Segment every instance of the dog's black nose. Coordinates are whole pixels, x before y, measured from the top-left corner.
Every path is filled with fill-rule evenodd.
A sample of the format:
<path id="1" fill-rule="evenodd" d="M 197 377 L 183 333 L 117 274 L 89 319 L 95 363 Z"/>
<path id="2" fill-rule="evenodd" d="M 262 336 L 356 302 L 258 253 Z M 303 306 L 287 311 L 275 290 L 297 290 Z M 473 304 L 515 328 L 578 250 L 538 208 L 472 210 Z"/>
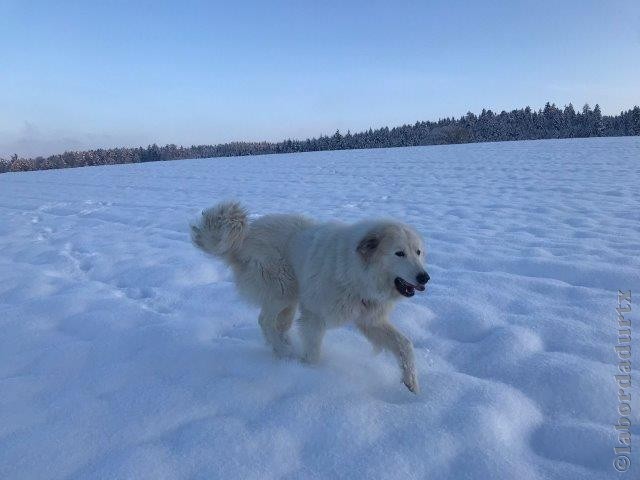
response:
<path id="1" fill-rule="evenodd" d="M 422 272 L 417 275 L 416 279 L 418 283 L 424 285 L 429 281 L 430 277 L 427 272 Z"/>

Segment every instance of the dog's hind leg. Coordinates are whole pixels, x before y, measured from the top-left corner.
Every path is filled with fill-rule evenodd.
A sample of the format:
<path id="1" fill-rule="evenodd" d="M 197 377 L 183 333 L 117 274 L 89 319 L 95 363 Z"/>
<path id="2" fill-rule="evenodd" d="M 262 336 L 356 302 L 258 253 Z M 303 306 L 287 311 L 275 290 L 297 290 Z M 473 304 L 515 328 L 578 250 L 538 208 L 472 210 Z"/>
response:
<path id="1" fill-rule="evenodd" d="M 291 343 L 288 337 L 287 332 L 291 326 L 295 312 L 296 306 L 291 305 L 283 307 L 280 305 L 276 306 L 271 305 L 263 307 L 259 316 L 259 323 L 266 341 L 272 346 L 274 354 L 279 357 L 285 357 L 292 356 L 292 350 Z"/>
<path id="2" fill-rule="evenodd" d="M 326 331 L 326 325 L 324 320 L 306 310 L 303 309 L 299 321 L 299 328 L 303 346 L 302 361 L 309 363 L 315 363 L 319 360 L 322 341 Z"/>
<path id="3" fill-rule="evenodd" d="M 276 329 L 280 332 L 286 337 L 286 332 L 291 328 L 295 314 L 297 306 L 296 304 L 288 306 L 279 312 L 276 323 Z"/>

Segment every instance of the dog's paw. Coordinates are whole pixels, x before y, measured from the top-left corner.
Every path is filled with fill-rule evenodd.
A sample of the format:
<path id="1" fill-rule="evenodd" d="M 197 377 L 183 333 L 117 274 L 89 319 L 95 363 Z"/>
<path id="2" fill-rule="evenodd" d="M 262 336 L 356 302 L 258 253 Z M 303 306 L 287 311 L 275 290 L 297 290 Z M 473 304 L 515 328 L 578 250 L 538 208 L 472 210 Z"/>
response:
<path id="1" fill-rule="evenodd" d="M 308 365 L 315 365 L 319 363 L 320 359 L 320 353 L 316 351 L 317 352 L 305 352 L 301 354 L 300 359 L 301 362 Z"/>
<path id="2" fill-rule="evenodd" d="M 410 391 L 415 394 L 419 393 L 420 389 L 416 373 L 412 369 L 404 372 L 402 381 L 408 389 Z"/>
<path id="3" fill-rule="evenodd" d="M 296 357 L 295 352 L 291 344 L 285 343 L 283 342 L 273 346 L 273 353 L 276 358 L 283 359 L 292 359 Z"/>

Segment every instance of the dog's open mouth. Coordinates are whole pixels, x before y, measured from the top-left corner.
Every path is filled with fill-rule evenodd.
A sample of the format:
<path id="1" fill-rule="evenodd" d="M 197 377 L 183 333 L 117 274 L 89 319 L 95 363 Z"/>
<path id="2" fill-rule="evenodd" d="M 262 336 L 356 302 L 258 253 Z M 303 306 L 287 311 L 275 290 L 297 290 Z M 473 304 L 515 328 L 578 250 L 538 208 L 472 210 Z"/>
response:
<path id="1" fill-rule="evenodd" d="M 400 294 L 406 297 L 411 297 L 415 294 L 415 290 L 424 291 L 425 287 L 421 285 L 414 285 L 410 283 L 399 277 L 396 277 L 394 281 L 396 288 Z"/>

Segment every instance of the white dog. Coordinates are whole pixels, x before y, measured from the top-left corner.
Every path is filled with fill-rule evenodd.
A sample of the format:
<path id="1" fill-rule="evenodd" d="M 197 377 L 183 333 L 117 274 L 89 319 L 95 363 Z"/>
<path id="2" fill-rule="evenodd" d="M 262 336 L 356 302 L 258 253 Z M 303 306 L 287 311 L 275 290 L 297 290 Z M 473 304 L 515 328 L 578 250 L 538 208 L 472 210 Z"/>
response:
<path id="1" fill-rule="evenodd" d="M 246 210 L 237 203 L 225 202 L 203 211 L 199 224 L 191 226 L 192 239 L 195 245 L 204 251 L 222 258 L 233 269 L 236 284 L 241 294 L 261 307 L 259 322 L 265 338 L 278 356 L 292 355 L 291 345 L 287 334 L 299 305 L 301 313 L 299 323 L 303 346 L 303 361 L 316 362 L 319 358 L 322 339 L 327 328 L 339 326 L 352 320 L 377 349 L 388 349 L 398 360 L 402 370 L 402 380 L 410 391 L 417 393 L 419 388 L 415 369 L 412 343 L 389 323 L 389 314 L 397 299 L 414 296 L 415 290 L 423 291 L 430 277 L 424 269 L 424 248 L 420 236 L 409 226 L 390 220 L 365 221 L 350 225 L 338 223 L 318 223 L 299 215 L 268 215 L 249 222 Z"/>

